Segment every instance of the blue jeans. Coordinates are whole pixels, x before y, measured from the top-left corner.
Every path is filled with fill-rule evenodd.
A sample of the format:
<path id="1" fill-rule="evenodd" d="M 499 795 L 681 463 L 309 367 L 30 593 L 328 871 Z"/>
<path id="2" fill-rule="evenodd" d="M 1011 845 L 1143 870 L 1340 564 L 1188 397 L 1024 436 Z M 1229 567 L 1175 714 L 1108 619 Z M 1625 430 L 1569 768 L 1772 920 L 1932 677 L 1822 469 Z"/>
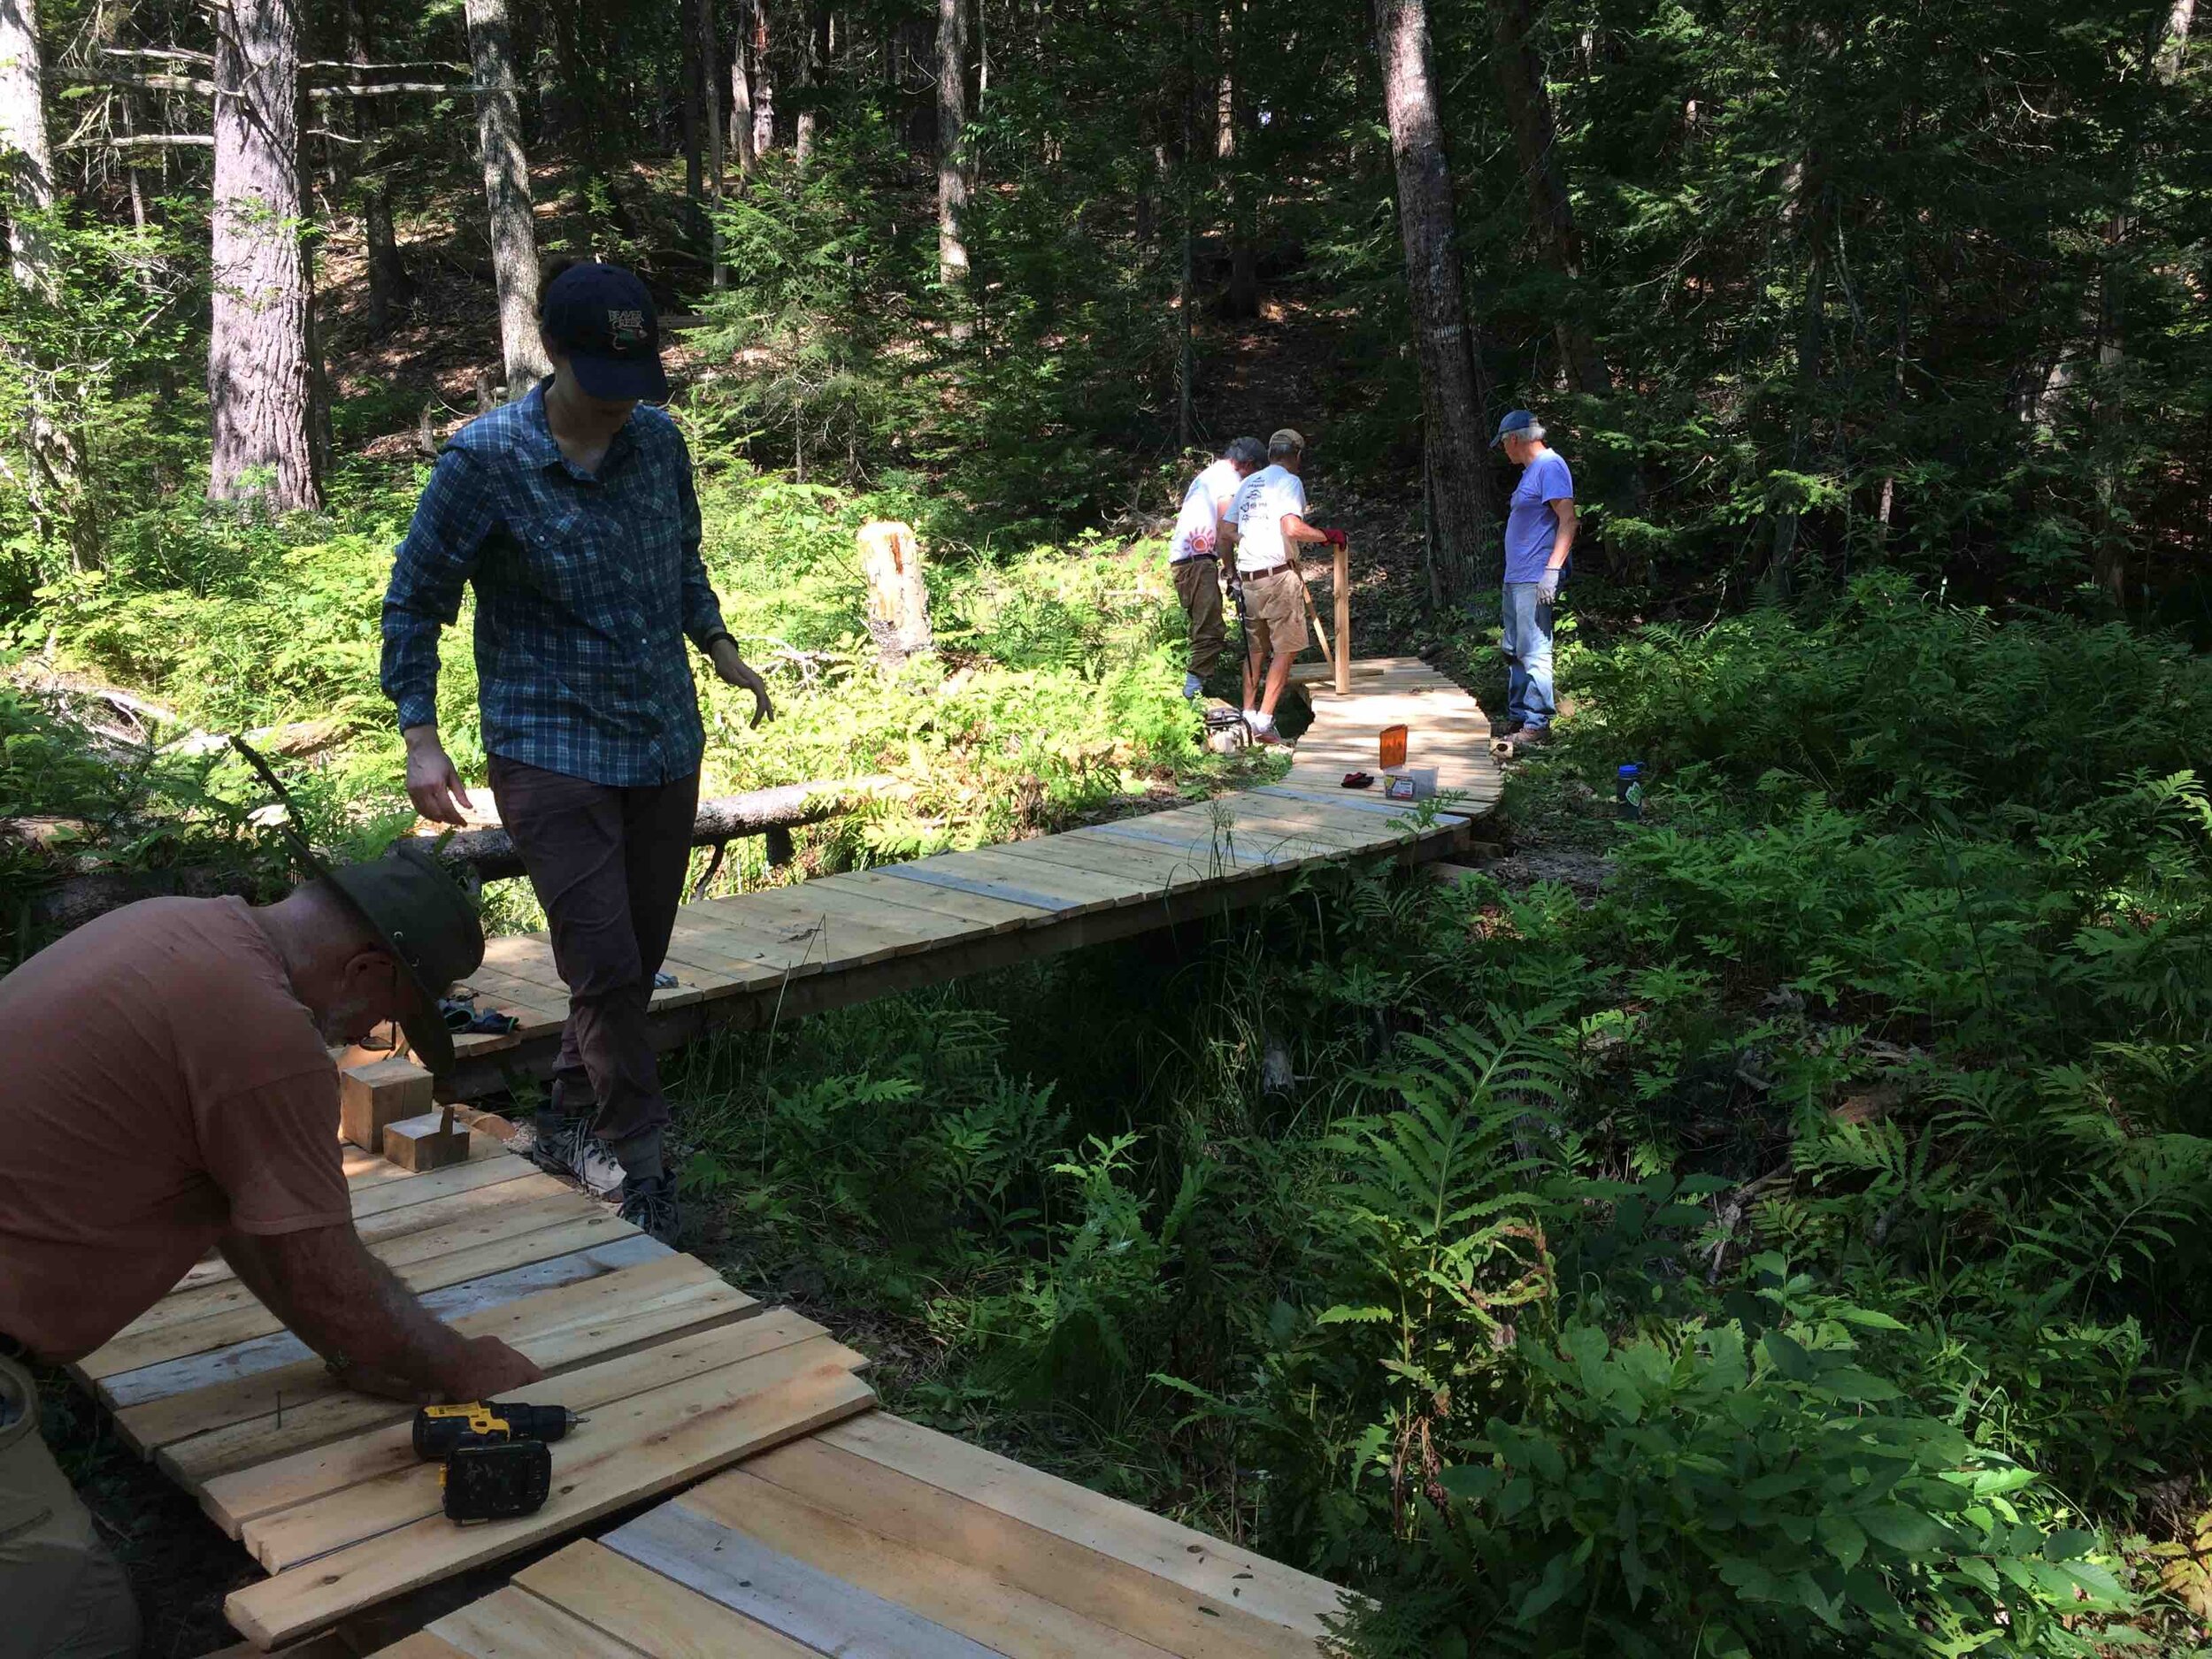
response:
<path id="1" fill-rule="evenodd" d="M 1555 710 L 1553 678 L 1553 607 L 1537 602 L 1537 582 L 1506 582 L 1503 587 L 1502 643 L 1509 662 L 1508 710 L 1510 718 L 1530 727 L 1542 728 L 1550 723 Z"/>

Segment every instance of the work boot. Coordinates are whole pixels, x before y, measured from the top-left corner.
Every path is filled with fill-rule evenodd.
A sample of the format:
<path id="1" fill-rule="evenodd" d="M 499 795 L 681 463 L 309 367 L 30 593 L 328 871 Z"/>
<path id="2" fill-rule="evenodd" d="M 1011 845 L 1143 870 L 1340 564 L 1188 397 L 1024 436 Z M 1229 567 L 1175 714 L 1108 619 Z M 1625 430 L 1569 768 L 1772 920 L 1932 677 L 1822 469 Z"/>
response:
<path id="1" fill-rule="evenodd" d="M 559 1112 L 550 1104 L 540 1110 L 534 1119 L 534 1137 L 527 1156 L 540 1170 L 566 1179 L 577 1179 L 590 1137 L 588 1118 Z"/>
<path id="2" fill-rule="evenodd" d="M 672 1172 L 649 1178 L 625 1178 L 619 1211 L 620 1217 L 663 1244 L 674 1246 L 680 1229 L 680 1217 L 676 1191 L 676 1178 Z"/>
<path id="3" fill-rule="evenodd" d="M 1548 742 L 1551 735 L 1548 725 L 1524 725 L 1513 733 L 1511 740 L 1516 750 L 1540 746 Z"/>

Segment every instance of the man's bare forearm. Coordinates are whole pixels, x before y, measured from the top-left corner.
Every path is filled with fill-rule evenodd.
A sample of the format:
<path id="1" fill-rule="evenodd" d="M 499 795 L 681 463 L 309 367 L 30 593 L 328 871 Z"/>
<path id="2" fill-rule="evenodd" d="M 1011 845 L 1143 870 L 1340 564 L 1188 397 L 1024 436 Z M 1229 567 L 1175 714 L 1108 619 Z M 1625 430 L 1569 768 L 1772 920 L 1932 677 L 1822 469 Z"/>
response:
<path id="1" fill-rule="evenodd" d="M 432 1315 L 389 1269 L 372 1256 L 351 1225 L 271 1235 L 226 1234 L 221 1251 L 250 1289 L 312 1349 L 340 1371 L 369 1373 L 416 1385 L 425 1393 L 444 1392 L 462 1368 L 467 1340 Z"/>

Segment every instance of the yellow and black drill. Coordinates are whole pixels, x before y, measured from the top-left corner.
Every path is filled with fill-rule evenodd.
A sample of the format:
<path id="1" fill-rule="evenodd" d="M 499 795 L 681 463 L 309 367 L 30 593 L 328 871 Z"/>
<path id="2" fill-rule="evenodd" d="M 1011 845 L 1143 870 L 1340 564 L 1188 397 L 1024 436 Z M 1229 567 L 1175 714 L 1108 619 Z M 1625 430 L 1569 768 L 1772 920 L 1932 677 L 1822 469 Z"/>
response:
<path id="1" fill-rule="evenodd" d="M 550 1489 L 550 1442 L 559 1440 L 584 1419 L 564 1406 L 534 1406 L 525 1402 L 488 1401 L 419 1408 L 413 1421 L 412 1441 L 419 1459 L 442 1462 L 442 1482 L 444 1514 L 457 1523 L 506 1518 L 534 1513 L 545 1503 Z"/>

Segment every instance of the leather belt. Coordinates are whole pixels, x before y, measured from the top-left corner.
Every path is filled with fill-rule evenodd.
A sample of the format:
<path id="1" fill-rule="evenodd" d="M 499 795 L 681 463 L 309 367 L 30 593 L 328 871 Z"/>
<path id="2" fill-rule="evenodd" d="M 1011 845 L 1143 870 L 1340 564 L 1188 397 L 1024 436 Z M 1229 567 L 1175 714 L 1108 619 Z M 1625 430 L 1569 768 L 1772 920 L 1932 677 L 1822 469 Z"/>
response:
<path id="1" fill-rule="evenodd" d="M 1293 568 L 1292 564 L 1286 561 L 1256 570 L 1239 570 L 1240 580 L 1248 581 L 1264 578 Z"/>
<path id="2" fill-rule="evenodd" d="M 1171 565 L 1199 561 L 1217 562 L 1218 555 L 1212 553 L 1194 553 L 1171 561 Z"/>

